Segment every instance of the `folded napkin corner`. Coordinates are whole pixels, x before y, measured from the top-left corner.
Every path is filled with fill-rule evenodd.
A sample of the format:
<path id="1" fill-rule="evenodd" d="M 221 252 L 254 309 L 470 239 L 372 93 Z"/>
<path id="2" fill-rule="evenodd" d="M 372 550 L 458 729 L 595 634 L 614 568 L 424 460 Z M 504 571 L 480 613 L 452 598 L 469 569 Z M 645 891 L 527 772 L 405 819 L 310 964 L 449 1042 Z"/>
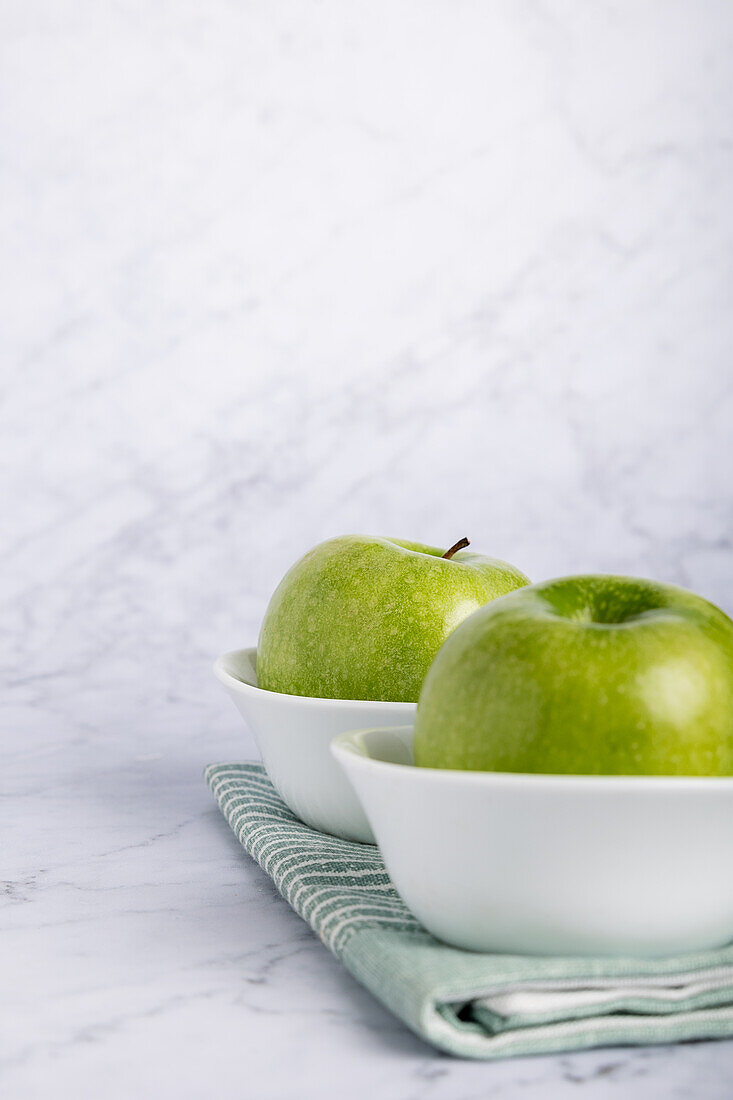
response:
<path id="1" fill-rule="evenodd" d="M 662 1043 L 733 1036 L 733 946 L 696 955 L 652 960 L 540 957 L 480 954 L 452 948 L 429 935 L 403 903 L 390 880 L 378 849 L 318 833 L 297 819 L 278 796 L 259 762 L 208 765 L 204 775 L 227 821 L 246 851 L 270 877 L 281 894 L 362 985 L 422 1038 L 450 1054 L 481 1059 L 549 1053 L 613 1045 Z"/>

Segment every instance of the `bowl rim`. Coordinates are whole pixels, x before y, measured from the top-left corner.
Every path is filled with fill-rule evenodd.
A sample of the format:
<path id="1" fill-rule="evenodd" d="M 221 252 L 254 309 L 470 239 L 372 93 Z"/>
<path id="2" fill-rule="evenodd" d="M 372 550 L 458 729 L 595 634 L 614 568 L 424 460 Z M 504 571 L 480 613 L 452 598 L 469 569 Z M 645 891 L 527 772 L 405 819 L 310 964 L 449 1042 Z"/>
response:
<path id="1" fill-rule="evenodd" d="M 330 741 L 330 750 L 343 767 L 345 760 L 373 773 L 381 771 L 393 776 L 428 784 L 450 782 L 459 785 L 493 788 L 529 788 L 577 793 L 581 788 L 591 789 L 594 793 L 627 791 L 657 793 L 673 791 L 697 792 L 714 790 L 733 793 L 733 777 L 706 776 L 609 775 L 503 772 L 475 771 L 431 768 L 368 757 L 355 743 L 355 739 L 374 732 L 381 736 L 399 733 L 403 738 L 408 730 L 414 731 L 414 722 L 400 726 L 371 727 L 339 733 Z"/>
<path id="2" fill-rule="evenodd" d="M 256 683 L 238 678 L 230 673 L 225 666 L 230 661 L 243 655 L 252 663 L 256 659 L 257 647 L 251 646 L 227 651 L 219 656 L 213 664 L 213 671 L 218 680 L 226 687 L 242 694 L 255 693 L 304 706 L 338 707 L 350 709 L 358 709 L 366 706 L 381 708 L 398 709 L 408 715 L 413 713 L 417 703 L 407 701 L 365 700 L 342 699 L 323 697 L 302 696 L 272 691 L 259 687 Z"/>

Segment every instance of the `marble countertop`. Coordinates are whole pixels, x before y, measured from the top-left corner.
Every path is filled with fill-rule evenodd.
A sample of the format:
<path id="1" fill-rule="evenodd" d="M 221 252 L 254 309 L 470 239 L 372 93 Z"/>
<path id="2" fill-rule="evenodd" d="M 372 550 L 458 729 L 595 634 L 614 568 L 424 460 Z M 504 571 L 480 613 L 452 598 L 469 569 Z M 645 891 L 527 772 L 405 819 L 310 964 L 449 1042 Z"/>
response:
<path id="1" fill-rule="evenodd" d="M 5 1095 L 15 1098 L 87 1096 L 198 1099 L 215 1093 L 258 1098 L 381 1097 L 385 1100 L 467 1100 L 520 1095 L 548 1100 L 574 1096 L 640 1098 L 728 1098 L 733 1070 L 733 1042 L 699 1043 L 661 1048 L 615 1049 L 487 1064 L 459 1061 L 440 1055 L 413 1036 L 350 977 L 275 892 L 266 876 L 245 856 L 213 804 L 200 775 L 205 760 L 252 756 L 245 730 L 227 700 L 215 692 L 210 710 L 195 720 L 163 722 L 142 710 L 138 721 L 112 738 L 80 721 L 59 724 L 49 714 L 4 761 L 3 838 L 5 882 L 2 908 L 3 1074 Z M 81 686 L 68 674 L 62 690 L 79 696 Z M 202 698 L 209 695 L 209 683 L 200 684 Z"/>
<path id="2" fill-rule="evenodd" d="M 478 1064 L 444 1058 L 406 1031 L 340 968 L 239 849 L 201 780 L 205 763 L 255 755 L 248 734 L 209 671 L 219 652 L 251 643 L 276 580 L 301 553 L 327 536 L 358 530 L 448 545 L 466 533 L 480 550 L 514 562 L 535 578 L 589 570 L 643 574 L 687 585 L 733 612 L 730 257 L 733 253 L 733 6 L 713 0 L 487 3 L 482 0 L 288 0 L 275 4 L 221 0 L 12 0 L 4 5 L 0 55 L 2 190 L 0 473 L 0 632 L 4 640 L 0 805 L 4 891 L 0 905 L 2 1095 L 193 1100 L 218 1094 L 267 1100 L 378 1096 L 380 1100 L 591 1097 L 729 1099 L 733 1043 L 721 1042 Z"/>

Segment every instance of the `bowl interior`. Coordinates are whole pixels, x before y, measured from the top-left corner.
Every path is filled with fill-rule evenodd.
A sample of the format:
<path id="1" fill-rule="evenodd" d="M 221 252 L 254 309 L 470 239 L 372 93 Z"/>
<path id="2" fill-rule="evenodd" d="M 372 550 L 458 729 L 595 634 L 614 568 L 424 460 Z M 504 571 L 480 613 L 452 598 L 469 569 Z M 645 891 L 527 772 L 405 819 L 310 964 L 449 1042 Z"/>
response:
<path id="1" fill-rule="evenodd" d="M 224 683 L 229 679 L 255 687 L 258 687 L 256 666 L 257 662 L 257 653 L 256 646 L 228 652 L 219 657 L 214 666 L 215 675 Z"/>
<path id="2" fill-rule="evenodd" d="M 414 765 L 413 742 L 414 725 L 378 728 L 345 732 L 334 739 L 333 747 L 376 762 L 404 765 Z"/>
<path id="3" fill-rule="evenodd" d="M 491 787 L 521 786 L 528 791 L 552 790 L 569 794 L 587 790 L 601 796 L 624 790 L 638 794 L 649 792 L 661 795 L 665 792 L 687 793 L 720 791 L 733 795 L 733 777 L 696 776 L 633 775 L 522 773 L 435 769 L 415 766 L 413 745 L 414 728 L 413 724 L 347 731 L 335 737 L 332 743 L 332 751 L 337 757 L 345 755 L 359 766 L 364 765 L 371 771 L 373 767 L 379 769 L 384 765 L 391 771 L 391 765 L 407 766 L 404 773 L 406 779 L 410 776 L 421 783 L 480 785 Z"/>
<path id="4" fill-rule="evenodd" d="M 274 699 L 281 705 L 342 711 L 347 710 L 359 715 L 350 723 L 355 729 L 371 720 L 378 721 L 384 719 L 398 720 L 402 714 L 407 720 L 415 714 L 416 706 L 414 702 L 401 701 L 328 698 L 302 695 L 292 695 L 259 687 L 257 675 L 257 651 L 256 646 L 228 652 L 218 658 L 213 667 L 217 679 L 227 688 L 238 696 L 255 694 Z M 257 692 L 251 693 L 248 688 L 254 688 Z"/>

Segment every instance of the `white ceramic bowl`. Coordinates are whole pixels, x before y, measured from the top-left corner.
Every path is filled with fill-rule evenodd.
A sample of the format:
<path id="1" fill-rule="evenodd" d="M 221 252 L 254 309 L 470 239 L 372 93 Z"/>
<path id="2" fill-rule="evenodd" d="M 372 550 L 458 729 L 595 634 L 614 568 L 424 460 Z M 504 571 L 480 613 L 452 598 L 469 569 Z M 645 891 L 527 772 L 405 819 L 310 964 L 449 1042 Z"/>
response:
<path id="1" fill-rule="evenodd" d="M 355 728 L 391 726 L 413 720 L 416 707 L 414 703 L 331 699 L 295 696 L 265 690 L 257 687 L 256 648 L 228 652 L 215 662 L 214 671 L 250 728 L 271 781 L 290 809 L 307 824 L 319 830 L 351 840 L 374 844 L 374 837 L 360 804 L 350 784 L 330 753 L 330 742 L 338 733 Z"/>
<path id="2" fill-rule="evenodd" d="M 696 951 L 721 946 L 733 938 L 733 778 L 596 777 L 466 772 L 415 767 L 412 761 L 412 726 L 345 733 L 335 739 L 331 748 L 359 796 L 396 887 L 410 909 L 432 934 L 451 944 L 472 950 L 536 954 L 653 956 Z"/>

